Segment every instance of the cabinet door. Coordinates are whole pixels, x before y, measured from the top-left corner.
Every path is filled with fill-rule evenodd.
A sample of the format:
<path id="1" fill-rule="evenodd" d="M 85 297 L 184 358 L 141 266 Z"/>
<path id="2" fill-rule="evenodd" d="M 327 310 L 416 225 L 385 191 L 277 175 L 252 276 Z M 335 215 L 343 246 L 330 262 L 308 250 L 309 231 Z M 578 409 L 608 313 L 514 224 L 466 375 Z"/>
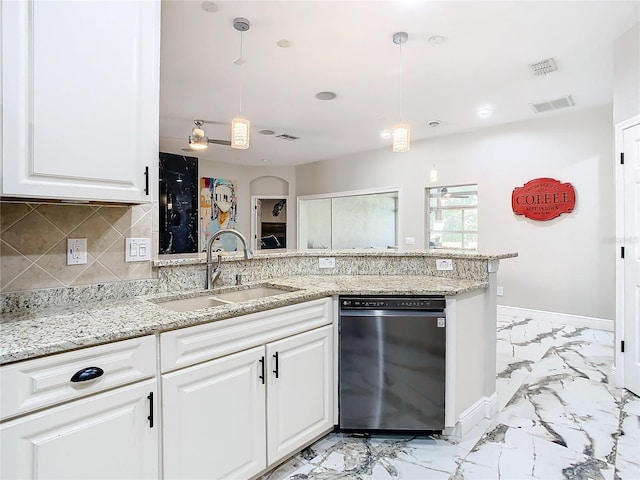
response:
<path id="1" fill-rule="evenodd" d="M 158 113 L 160 0 L 78 2 L 54 0 L 22 0 L 2 3 L 2 67 L 4 98 L 2 132 L 2 196 L 146 203 L 153 197 L 144 191 L 148 183 L 152 186 L 158 163 Z"/>
<path id="2" fill-rule="evenodd" d="M 164 477 L 168 479 L 206 478 L 218 480 L 248 478 L 264 469 L 266 465 L 265 410 L 265 386 L 260 378 L 263 373 L 264 347 L 256 347 L 252 349 L 163 375 L 163 439 Z"/>
<path id="3" fill-rule="evenodd" d="M 148 380 L 28 415 L 0 425 L 1 445 L 1 479 L 113 479 L 158 478 L 158 425 L 150 426 L 151 402 L 155 402 L 154 396 L 149 394 L 156 392 L 156 380 Z"/>
<path id="4" fill-rule="evenodd" d="M 284 339 L 267 345 L 267 357 L 269 361 L 267 397 L 267 433 L 268 463 L 272 464 L 287 455 L 299 449 L 306 443 L 333 428 L 333 326 L 330 325 Z"/>

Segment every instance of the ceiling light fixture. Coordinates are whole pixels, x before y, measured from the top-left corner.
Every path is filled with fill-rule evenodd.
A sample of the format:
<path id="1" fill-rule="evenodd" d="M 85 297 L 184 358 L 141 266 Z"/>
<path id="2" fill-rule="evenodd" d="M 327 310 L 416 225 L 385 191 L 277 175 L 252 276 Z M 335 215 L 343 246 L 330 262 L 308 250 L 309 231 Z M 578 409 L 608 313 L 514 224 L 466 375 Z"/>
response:
<path id="1" fill-rule="evenodd" d="M 231 128 L 231 148 L 240 149 L 249 149 L 250 126 L 250 122 L 242 116 L 242 91 L 243 87 L 242 70 L 241 68 L 240 79 L 240 102 L 239 115 L 232 119 Z M 233 25 L 236 30 L 240 32 L 240 55 L 233 63 L 241 66 L 244 62 L 243 55 L 243 32 L 248 31 L 250 27 L 250 21 L 242 17 L 238 17 L 233 20 Z"/>
<path id="2" fill-rule="evenodd" d="M 320 100 L 333 100 L 336 98 L 336 94 L 334 92 L 328 91 L 322 91 L 324 92 L 319 92 L 315 94 L 315 98 L 319 99 Z"/>
<path id="3" fill-rule="evenodd" d="M 476 112 L 479 117 L 485 118 L 489 117 L 493 114 L 494 108 L 488 105 L 487 106 L 483 106 L 478 108 Z"/>
<path id="4" fill-rule="evenodd" d="M 408 34 L 405 32 L 397 32 L 392 36 L 394 44 L 399 45 L 400 55 L 400 122 L 392 128 L 392 152 L 407 152 L 410 148 L 410 125 L 403 123 L 402 117 L 403 89 L 403 76 L 402 53 L 402 45 L 408 41 Z"/>
<path id="5" fill-rule="evenodd" d="M 430 172 L 430 181 L 433 182 L 437 182 L 438 180 L 438 171 L 436 167 L 435 160 L 434 161 L 433 166 L 431 171 Z M 433 135 L 435 139 L 435 128 L 439 126 L 441 122 L 437 120 L 433 120 L 428 122 L 428 126 L 432 127 Z"/>
<path id="6" fill-rule="evenodd" d="M 206 136 L 202 127 L 204 122 L 201 120 L 194 120 L 195 125 L 189 138 L 189 145 L 191 149 L 199 151 L 206 150 L 208 147 L 209 140 Z"/>

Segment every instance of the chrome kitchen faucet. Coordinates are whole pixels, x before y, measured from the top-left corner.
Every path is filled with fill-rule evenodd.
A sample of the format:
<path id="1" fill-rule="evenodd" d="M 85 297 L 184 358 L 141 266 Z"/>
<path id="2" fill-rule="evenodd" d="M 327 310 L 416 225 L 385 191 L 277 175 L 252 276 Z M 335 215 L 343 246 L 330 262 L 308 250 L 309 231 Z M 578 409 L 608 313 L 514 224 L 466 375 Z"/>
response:
<path id="1" fill-rule="evenodd" d="M 210 236 L 207 242 L 206 249 L 207 278 L 206 289 L 210 289 L 214 287 L 214 282 L 218 279 L 221 274 L 221 255 L 218 255 L 217 266 L 213 269 L 212 254 L 212 245 L 215 240 L 225 234 L 231 234 L 236 236 L 243 243 L 244 259 L 249 259 L 253 258 L 253 253 L 247 244 L 247 241 L 243 234 L 234 229 L 226 228 L 228 229 L 221 229 Z"/>

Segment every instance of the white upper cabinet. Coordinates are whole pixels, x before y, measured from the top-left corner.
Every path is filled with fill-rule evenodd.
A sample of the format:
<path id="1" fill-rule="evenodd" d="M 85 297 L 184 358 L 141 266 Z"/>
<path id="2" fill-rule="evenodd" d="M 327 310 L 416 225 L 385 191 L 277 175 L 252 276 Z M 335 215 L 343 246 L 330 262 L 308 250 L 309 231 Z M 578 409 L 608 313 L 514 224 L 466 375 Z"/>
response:
<path id="1" fill-rule="evenodd" d="M 3 93 L 2 128 L 2 197 L 13 197 L 108 202 L 145 203 L 153 200 L 150 189 L 157 179 L 160 19 L 160 0 L 96 1 L 23 0 L 2 3 L 2 71 Z"/>

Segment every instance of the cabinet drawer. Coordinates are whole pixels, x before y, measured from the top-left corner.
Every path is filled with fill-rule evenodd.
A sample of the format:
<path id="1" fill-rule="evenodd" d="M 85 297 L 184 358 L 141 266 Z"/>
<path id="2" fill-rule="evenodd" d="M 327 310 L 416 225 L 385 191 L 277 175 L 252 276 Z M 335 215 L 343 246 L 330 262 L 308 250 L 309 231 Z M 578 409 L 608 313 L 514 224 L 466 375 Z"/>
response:
<path id="1" fill-rule="evenodd" d="M 146 378 L 154 376 L 156 372 L 156 337 L 152 335 L 50 356 L 8 365 L 0 367 L 0 383 L 2 387 L 0 415 L 2 419 L 18 415 L 38 409 L 81 397 Z M 97 367 L 103 370 L 103 374 L 94 379 L 83 381 L 72 382 L 71 378 L 78 372 L 89 367 Z"/>
<path id="2" fill-rule="evenodd" d="M 331 298 L 326 298 L 219 321 L 164 333 L 160 337 L 161 359 L 161 369 L 163 373 L 240 351 L 332 323 L 331 306 Z"/>

